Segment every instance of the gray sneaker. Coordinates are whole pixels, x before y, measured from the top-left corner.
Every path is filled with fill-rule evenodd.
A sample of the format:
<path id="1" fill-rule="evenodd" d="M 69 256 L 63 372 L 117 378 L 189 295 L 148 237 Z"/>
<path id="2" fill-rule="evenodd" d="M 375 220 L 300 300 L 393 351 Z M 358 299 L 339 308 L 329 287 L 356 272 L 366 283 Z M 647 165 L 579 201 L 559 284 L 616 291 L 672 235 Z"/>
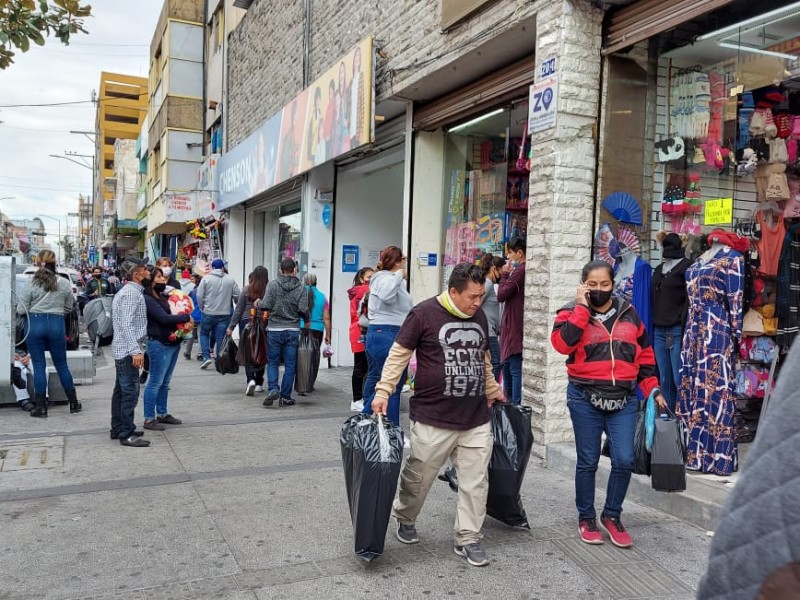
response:
<path id="1" fill-rule="evenodd" d="M 456 555 L 466 558 L 468 563 L 473 566 L 485 566 L 489 564 L 489 561 L 484 550 L 479 543 L 475 542 L 463 546 L 455 545 L 454 547 L 454 551 Z"/>
<path id="2" fill-rule="evenodd" d="M 419 542 L 415 525 L 406 525 L 398 521 L 398 526 L 396 536 L 399 541 L 405 544 L 415 544 Z"/>
<path id="3" fill-rule="evenodd" d="M 266 407 L 272 406 L 275 401 L 280 398 L 280 392 L 277 390 L 271 390 L 266 397 L 262 405 Z"/>
<path id="4" fill-rule="evenodd" d="M 205 370 L 210 366 L 214 364 L 214 361 L 211 359 L 205 359 L 200 366 L 201 370 Z"/>

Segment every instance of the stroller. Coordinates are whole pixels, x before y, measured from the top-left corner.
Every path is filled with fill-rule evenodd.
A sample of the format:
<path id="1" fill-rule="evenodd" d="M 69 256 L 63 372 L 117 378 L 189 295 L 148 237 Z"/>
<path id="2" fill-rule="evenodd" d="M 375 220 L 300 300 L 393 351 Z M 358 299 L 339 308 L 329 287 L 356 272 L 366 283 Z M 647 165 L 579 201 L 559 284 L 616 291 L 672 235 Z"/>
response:
<path id="1" fill-rule="evenodd" d="M 100 346 L 107 346 L 111 344 L 113 337 L 112 304 L 113 296 L 104 296 L 90 301 L 85 305 L 83 315 L 86 325 L 89 338 L 92 344 L 92 354 L 96 356 Z"/>

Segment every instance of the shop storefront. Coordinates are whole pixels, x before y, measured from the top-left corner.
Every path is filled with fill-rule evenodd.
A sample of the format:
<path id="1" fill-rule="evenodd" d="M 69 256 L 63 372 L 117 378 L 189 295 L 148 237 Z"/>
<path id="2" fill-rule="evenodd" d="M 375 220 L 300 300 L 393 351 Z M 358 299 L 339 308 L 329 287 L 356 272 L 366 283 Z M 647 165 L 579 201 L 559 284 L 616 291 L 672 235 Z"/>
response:
<path id="1" fill-rule="evenodd" d="M 636 291 L 670 267 L 661 243 L 668 232 L 680 235 L 684 255 L 696 263 L 689 267 L 689 315 L 683 322 L 682 363 L 676 390 L 679 410 L 713 415 L 708 422 L 690 418 L 690 468 L 728 476 L 737 466 L 736 442 L 751 442 L 757 433 L 759 417 L 768 405 L 770 392 L 781 369 L 781 358 L 797 334 L 796 301 L 791 292 L 796 274 L 790 265 L 800 222 L 800 166 L 797 149 L 800 138 L 800 3 L 765 1 L 757 3 L 735 2 L 679 3 L 687 10 L 652 31 L 644 25 L 657 19 L 655 2 L 639 2 L 611 16 L 605 48 L 605 101 L 602 112 L 594 254 L 615 264 L 621 293 L 634 298 L 639 312 L 651 316 L 656 290 Z M 634 254 L 636 276 L 625 277 L 625 261 Z M 709 249 L 707 234 L 718 231 L 714 238 L 723 243 Z M 713 439 L 700 439 L 702 428 L 715 429 Z M 635 32 L 631 21 L 638 13 L 641 23 Z M 660 370 L 670 369 L 668 358 L 661 358 Z M 706 350 L 693 341 L 704 338 Z"/>

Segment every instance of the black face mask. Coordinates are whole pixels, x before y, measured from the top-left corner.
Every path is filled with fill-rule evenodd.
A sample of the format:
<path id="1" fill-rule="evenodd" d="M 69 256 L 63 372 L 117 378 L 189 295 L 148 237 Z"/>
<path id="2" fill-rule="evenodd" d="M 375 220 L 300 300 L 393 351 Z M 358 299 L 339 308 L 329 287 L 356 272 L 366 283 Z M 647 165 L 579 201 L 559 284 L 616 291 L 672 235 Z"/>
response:
<path id="1" fill-rule="evenodd" d="M 140 285 L 145 286 L 149 285 L 151 281 L 150 276 L 143 278 L 139 281 Z"/>
<path id="2" fill-rule="evenodd" d="M 101 278 L 101 274 L 99 273 L 97 273 L 93 275 L 94 278 L 99 279 Z"/>
<path id="3" fill-rule="evenodd" d="M 157 283 L 153 285 L 153 289 L 158 293 L 160 294 L 164 292 L 166 288 L 166 283 Z"/>
<path id="4" fill-rule="evenodd" d="M 592 306 L 597 307 L 602 307 L 606 305 L 611 298 L 613 292 L 610 290 L 606 291 L 602 290 L 589 290 L 589 301 Z"/>

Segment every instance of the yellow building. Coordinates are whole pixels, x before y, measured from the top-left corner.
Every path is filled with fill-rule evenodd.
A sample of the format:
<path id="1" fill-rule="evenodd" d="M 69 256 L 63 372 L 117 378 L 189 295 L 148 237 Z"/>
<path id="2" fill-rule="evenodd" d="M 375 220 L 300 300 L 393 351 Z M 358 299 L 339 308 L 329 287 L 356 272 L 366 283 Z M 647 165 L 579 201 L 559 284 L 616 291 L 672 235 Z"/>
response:
<path id="1" fill-rule="evenodd" d="M 107 228 L 103 227 L 103 216 L 113 217 L 116 213 L 114 202 L 115 195 L 114 174 L 115 143 L 116 139 L 137 139 L 148 108 L 148 78 L 105 72 L 101 72 L 100 87 L 97 97 L 95 155 L 95 184 L 94 197 L 98 200 L 93 203 L 93 219 L 92 228 L 95 245 L 101 240 Z"/>

